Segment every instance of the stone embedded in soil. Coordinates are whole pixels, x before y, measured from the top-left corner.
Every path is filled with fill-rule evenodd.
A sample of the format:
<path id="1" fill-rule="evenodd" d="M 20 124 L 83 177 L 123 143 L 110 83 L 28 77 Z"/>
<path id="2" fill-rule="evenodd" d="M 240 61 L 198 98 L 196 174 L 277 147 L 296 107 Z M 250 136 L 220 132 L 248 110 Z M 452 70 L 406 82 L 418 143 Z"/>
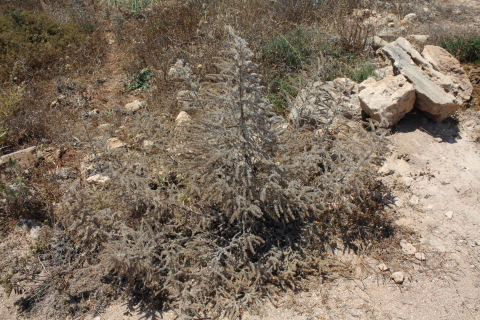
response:
<path id="1" fill-rule="evenodd" d="M 188 124 L 192 120 L 190 116 L 187 112 L 183 111 L 181 111 L 177 116 L 175 122 L 177 126 L 182 126 Z"/>
<path id="2" fill-rule="evenodd" d="M 480 246 L 480 239 L 476 239 L 478 240 L 475 240 L 475 244 L 478 246 Z"/>
<path id="3" fill-rule="evenodd" d="M 190 65 L 180 58 L 170 69 L 168 73 L 169 80 L 170 79 L 174 81 L 186 81 L 192 78 L 193 77 L 192 72 Z"/>
<path id="4" fill-rule="evenodd" d="M 426 260 L 426 257 L 424 253 L 422 252 L 417 252 L 416 254 L 415 252 L 415 257 L 417 260 L 424 261 Z"/>
<path id="5" fill-rule="evenodd" d="M 144 140 L 143 142 L 143 146 L 146 147 L 152 147 L 154 144 L 154 142 L 150 140 Z"/>
<path id="6" fill-rule="evenodd" d="M 400 243 L 402 250 L 405 254 L 413 255 L 414 254 L 417 252 L 417 249 L 410 243 L 403 240 Z"/>
<path id="7" fill-rule="evenodd" d="M 412 205 L 418 205 L 420 200 L 416 195 L 413 195 L 409 200 L 409 204 Z"/>
<path id="8" fill-rule="evenodd" d="M 380 271 L 384 272 L 389 270 L 389 267 L 384 263 L 382 263 L 377 266 Z"/>
<path id="9" fill-rule="evenodd" d="M 146 102 L 144 101 L 136 100 L 132 102 L 125 105 L 124 108 L 128 111 L 133 112 L 137 111 L 142 108 L 146 105 Z"/>
<path id="10" fill-rule="evenodd" d="M 396 284 L 403 284 L 403 283 L 405 279 L 404 273 L 400 271 L 392 273 L 391 278 Z"/>
<path id="11" fill-rule="evenodd" d="M 28 234 L 31 239 L 36 240 L 40 239 L 40 235 L 42 227 L 43 226 L 35 226 L 31 228 L 29 234 Z"/>
<path id="12" fill-rule="evenodd" d="M 113 126 L 113 125 L 109 123 L 105 123 L 100 125 L 96 128 L 98 129 L 101 130 L 110 130 Z"/>
<path id="13" fill-rule="evenodd" d="M 414 13 L 410 13 L 408 14 L 403 18 L 403 22 L 407 23 L 415 21 L 417 19 L 417 15 Z"/>
<path id="14" fill-rule="evenodd" d="M 117 138 L 111 138 L 106 141 L 106 146 L 108 150 L 112 150 L 124 147 L 127 145 L 119 139 Z"/>
<path id="15" fill-rule="evenodd" d="M 110 179 L 111 178 L 107 176 L 103 176 L 99 174 L 96 174 L 86 179 L 87 182 L 94 183 L 99 183 L 103 184 L 109 181 Z"/>
<path id="16" fill-rule="evenodd" d="M 449 211 L 445 213 L 446 218 L 448 219 L 452 219 L 453 217 L 453 211 Z"/>

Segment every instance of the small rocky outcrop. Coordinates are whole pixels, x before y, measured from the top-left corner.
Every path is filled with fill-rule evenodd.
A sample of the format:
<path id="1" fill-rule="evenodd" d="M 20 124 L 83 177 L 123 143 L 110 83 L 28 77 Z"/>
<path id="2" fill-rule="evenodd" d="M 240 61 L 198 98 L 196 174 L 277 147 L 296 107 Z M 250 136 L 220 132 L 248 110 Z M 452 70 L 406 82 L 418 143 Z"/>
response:
<path id="1" fill-rule="evenodd" d="M 372 78 L 365 89 L 360 92 L 359 97 L 361 107 L 370 117 L 388 127 L 395 124 L 403 118 L 405 114 L 409 112 L 413 109 L 416 97 L 414 88 L 402 74 L 397 76 L 388 76 L 382 80 L 377 82 Z"/>
<path id="2" fill-rule="evenodd" d="M 429 117 L 435 121 L 439 122 L 453 115 L 457 110 L 470 96 L 472 91 L 472 87 L 465 73 L 461 67 L 458 61 L 445 50 L 439 47 L 431 46 L 425 46 L 423 57 L 405 38 L 400 37 L 395 41 L 387 45 L 382 48 L 383 53 L 390 59 L 395 69 L 395 73 L 404 75 L 413 85 L 415 89 L 417 98 L 416 106 L 421 110 Z"/>

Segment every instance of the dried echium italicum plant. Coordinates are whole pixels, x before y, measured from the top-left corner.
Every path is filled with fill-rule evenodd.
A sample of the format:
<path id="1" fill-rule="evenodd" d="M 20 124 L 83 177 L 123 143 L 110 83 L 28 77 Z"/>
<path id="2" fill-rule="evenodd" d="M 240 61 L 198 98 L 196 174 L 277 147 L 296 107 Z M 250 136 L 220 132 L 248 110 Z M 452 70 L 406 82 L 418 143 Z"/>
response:
<path id="1" fill-rule="evenodd" d="M 272 111 L 272 105 L 265 99 L 263 88 L 260 84 L 260 76 L 255 72 L 257 65 L 251 61 L 254 55 L 247 45 L 246 41 L 237 35 L 229 28 L 231 46 L 223 52 L 224 58 L 217 58 L 218 75 L 208 77 L 216 82 L 203 83 L 197 95 L 198 111 L 190 123 L 180 126 L 177 135 L 178 171 L 185 176 L 185 183 L 189 187 L 183 191 L 199 205 L 219 211 L 227 218 L 229 223 L 235 223 L 247 227 L 259 218 L 287 222 L 296 218 L 295 206 L 285 194 L 288 184 L 284 179 L 284 171 L 273 161 L 279 149 L 279 137 L 272 131 L 277 119 Z"/>
<path id="2" fill-rule="evenodd" d="M 69 241 L 76 252 L 72 266 L 47 277 L 41 295 L 62 290 L 64 296 L 112 297 L 121 292 L 130 298 L 140 299 L 147 306 L 174 310 L 181 319 L 213 317 L 239 318 L 245 310 L 255 310 L 266 297 L 274 297 L 282 290 L 299 287 L 299 279 L 305 275 L 325 273 L 327 247 L 341 241 L 360 250 L 388 232 L 387 220 L 381 215 L 383 191 L 376 178 L 375 164 L 380 158 L 381 140 L 375 133 L 352 127 L 339 133 L 329 127 L 333 122 L 328 122 L 314 134 L 306 127 L 285 129 L 287 123 L 273 114 L 264 94 L 251 52 L 245 41 L 228 28 L 229 43 L 216 64 L 219 72 L 189 85 L 193 91 L 188 111 L 191 116 L 170 126 L 166 117 L 148 116 L 148 111 L 141 111 L 133 117 L 142 124 L 131 128 L 142 128 L 142 135 L 156 144 L 147 151 L 139 147 L 128 151 L 106 150 L 96 157 L 96 168 L 113 179 L 102 185 L 79 182 L 73 186 L 59 206 L 57 215 Z M 72 267 L 77 275 L 95 273 L 97 289 L 90 287 L 86 293 L 78 283 L 80 277 L 70 277 Z M 27 300 L 34 306 L 39 293 L 32 291 Z M 334 122 L 340 128 L 348 128 L 341 118 Z M 63 283 L 54 287 L 48 283 Z M 99 303 L 92 298 L 89 303 Z M 198 81 L 192 77 L 186 81 Z"/>

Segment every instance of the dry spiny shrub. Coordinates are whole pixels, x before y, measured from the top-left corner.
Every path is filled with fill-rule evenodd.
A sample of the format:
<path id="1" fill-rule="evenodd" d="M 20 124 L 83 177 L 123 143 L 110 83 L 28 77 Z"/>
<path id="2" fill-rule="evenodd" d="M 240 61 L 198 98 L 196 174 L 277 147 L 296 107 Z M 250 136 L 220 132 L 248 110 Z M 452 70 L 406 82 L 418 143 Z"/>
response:
<path id="1" fill-rule="evenodd" d="M 79 314 L 104 308 L 106 302 L 121 294 L 146 306 L 175 311 L 181 319 L 216 317 L 239 318 L 245 310 L 255 310 L 267 296 L 273 298 L 283 290 L 301 288 L 299 280 L 307 275 L 328 272 L 328 249 L 340 241 L 357 250 L 367 249 L 372 242 L 389 235 L 388 219 L 381 214 L 385 190 L 376 179 L 375 166 L 380 160 L 383 139 L 375 133 L 351 126 L 349 131 L 339 103 L 332 100 L 329 106 L 334 112 L 335 120 L 320 126 L 316 135 L 307 127 L 294 127 L 273 113 L 257 74 L 253 56 L 245 41 L 229 29 L 229 41 L 216 63 L 217 73 L 204 76 L 191 76 L 185 85 L 195 97 L 184 109 L 192 116 L 188 121 L 174 123 L 172 114 L 151 106 L 132 115 L 101 136 L 80 137 L 85 147 L 90 146 L 92 154 L 86 157 L 80 170 L 83 178 L 96 174 L 111 178 L 104 183 L 91 183 L 82 179 L 60 186 L 64 195 L 55 207 L 55 218 L 58 223 L 58 234 L 51 238 L 43 264 L 50 272 L 20 303 L 25 313 L 32 316 L 41 312 L 53 317 Z M 112 134 L 129 144 L 128 150 L 104 148 Z M 86 117 L 83 124 L 85 132 L 94 132 L 99 122 L 92 117 Z"/>

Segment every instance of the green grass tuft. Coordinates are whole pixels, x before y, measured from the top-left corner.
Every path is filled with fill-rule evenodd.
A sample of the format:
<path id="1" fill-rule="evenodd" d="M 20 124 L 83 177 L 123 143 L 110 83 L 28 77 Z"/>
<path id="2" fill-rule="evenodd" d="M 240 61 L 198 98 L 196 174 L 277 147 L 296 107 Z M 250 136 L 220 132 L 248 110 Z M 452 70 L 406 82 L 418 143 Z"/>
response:
<path id="1" fill-rule="evenodd" d="M 265 60 L 274 65 L 283 66 L 292 69 L 298 69 L 304 64 L 308 62 L 311 56 L 311 51 L 308 44 L 309 42 L 309 37 L 302 28 L 298 28 L 288 32 L 287 34 L 272 38 L 268 42 L 266 46 L 263 50 L 263 56 Z"/>
<path id="2" fill-rule="evenodd" d="M 480 37 L 466 37 L 456 36 L 454 37 L 449 37 L 444 39 L 439 42 L 439 46 L 443 47 L 445 49 L 457 58 L 460 62 L 465 63 L 480 63 Z"/>

